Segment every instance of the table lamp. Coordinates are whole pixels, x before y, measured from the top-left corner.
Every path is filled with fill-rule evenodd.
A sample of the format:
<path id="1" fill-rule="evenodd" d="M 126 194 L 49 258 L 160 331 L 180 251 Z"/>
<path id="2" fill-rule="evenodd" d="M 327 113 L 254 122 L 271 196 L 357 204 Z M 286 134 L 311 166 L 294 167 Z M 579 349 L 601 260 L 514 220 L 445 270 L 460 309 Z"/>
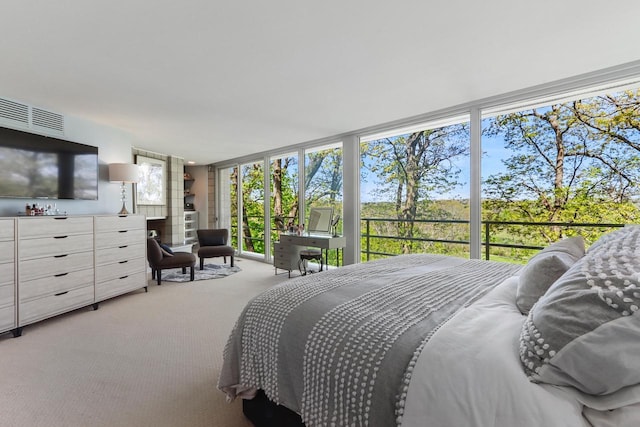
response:
<path id="1" fill-rule="evenodd" d="M 114 163 L 109 165 L 109 180 L 112 182 L 121 182 L 121 194 L 122 208 L 118 214 L 123 215 L 129 214 L 125 206 L 126 198 L 126 190 L 125 183 L 138 183 L 138 165 L 126 163 Z"/>

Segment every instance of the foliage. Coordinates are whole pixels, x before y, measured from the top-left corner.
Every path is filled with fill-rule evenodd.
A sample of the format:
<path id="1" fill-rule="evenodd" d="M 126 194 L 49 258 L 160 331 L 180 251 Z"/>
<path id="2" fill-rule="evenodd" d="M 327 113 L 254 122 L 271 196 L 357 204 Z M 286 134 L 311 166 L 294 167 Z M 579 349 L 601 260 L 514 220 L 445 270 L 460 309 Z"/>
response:
<path id="1" fill-rule="evenodd" d="M 523 262 L 539 249 L 560 238 L 581 234 L 589 244 L 610 228 L 606 225 L 639 222 L 640 174 L 640 91 L 624 92 L 523 110 L 484 120 L 483 143 L 488 150 L 494 143 L 510 153 L 502 161 L 502 168 L 484 179 L 482 209 L 484 226 L 489 232 L 492 258 Z M 374 185 L 367 202 L 361 204 L 363 259 L 413 252 L 440 253 L 468 257 L 469 227 L 469 201 L 465 198 L 453 199 L 440 196 L 463 186 L 458 164 L 469 158 L 469 130 L 467 122 L 361 143 L 362 184 Z M 311 207 L 332 206 L 337 214 L 342 208 L 342 151 L 339 147 L 305 153 L 304 176 L 305 211 Z M 244 249 L 264 253 L 264 172 L 262 163 L 241 166 L 243 237 Z M 270 165 L 272 230 L 279 230 L 290 220 L 297 221 L 299 209 L 297 155 L 274 159 Z M 499 247 L 495 244 L 530 247 L 526 248 Z M 232 198 L 237 192 L 237 184 L 232 184 Z M 579 222 L 592 225 L 576 227 Z M 514 224 L 524 222 L 544 225 Z"/>
<path id="2" fill-rule="evenodd" d="M 503 170 L 486 178 L 483 184 L 484 197 L 482 203 L 483 219 L 489 228 L 490 242 L 496 244 L 542 247 L 561 238 L 581 234 L 589 244 L 610 228 L 600 224 L 622 224 L 639 222 L 640 213 L 636 204 L 639 195 L 640 169 L 640 90 L 619 93 L 511 113 L 485 120 L 483 141 L 498 141 L 511 153 L 503 162 Z M 420 218 L 442 219 L 467 218 L 468 208 L 463 201 L 434 199 L 449 186 L 457 185 L 455 168 L 434 170 L 425 167 L 415 176 L 419 181 L 414 213 L 408 215 L 400 196 L 409 179 L 403 173 L 410 161 L 397 146 L 406 144 L 411 137 L 401 137 L 377 141 L 372 145 L 363 145 L 363 167 L 370 165 L 379 185 L 376 194 L 383 202 L 362 204 L 362 218 L 388 218 L 384 221 L 363 221 L 362 249 L 373 254 L 395 254 L 422 251 L 467 256 L 468 226 L 462 224 L 419 222 Z M 491 255 L 522 263 L 537 250 L 491 246 Z M 393 227 L 392 218 L 411 218 L 412 233 L 404 233 L 401 227 Z M 420 164 L 427 165 L 440 159 L 437 152 L 424 151 Z M 493 222 L 553 223 L 540 226 L 509 224 L 493 224 Z M 442 146 L 456 147 L 457 138 L 439 140 Z M 597 224 L 593 226 L 573 227 L 576 223 Z M 412 244 L 407 244 L 406 239 L 410 237 Z M 457 155 L 469 154 L 461 150 Z M 456 245 L 450 241 L 464 242 Z"/>

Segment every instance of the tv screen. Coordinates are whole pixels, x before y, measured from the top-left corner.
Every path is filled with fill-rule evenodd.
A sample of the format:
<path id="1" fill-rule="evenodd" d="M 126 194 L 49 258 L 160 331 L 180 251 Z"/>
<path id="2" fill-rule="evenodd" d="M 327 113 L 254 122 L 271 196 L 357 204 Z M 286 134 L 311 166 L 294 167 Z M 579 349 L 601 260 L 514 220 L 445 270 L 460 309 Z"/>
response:
<path id="1" fill-rule="evenodd" d="M 36 198 L 98 200 L 98 148 L 55 138 L 6 128 L 0 128 L 0 197 L 11 198 Z"/>

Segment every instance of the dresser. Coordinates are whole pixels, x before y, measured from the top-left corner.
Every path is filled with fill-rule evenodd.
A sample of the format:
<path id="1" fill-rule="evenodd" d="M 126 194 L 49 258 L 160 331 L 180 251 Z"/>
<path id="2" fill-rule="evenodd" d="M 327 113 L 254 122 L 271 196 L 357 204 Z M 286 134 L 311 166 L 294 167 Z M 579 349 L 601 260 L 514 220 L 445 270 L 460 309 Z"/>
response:
<path id="1" fill-rule="evenodd" d="M 16 269 L 15 260 L 15 219 L 0 219 L 0 333 L 16 328 L 16 288 L 15 273 Z"/>
<path id="2" fill-rule="evenodd" d="M 94 216 L 95 238 L 95 304 L 106 299 L 144 287 L 147 291 L 146 272 L 146 220 L 143 216 L 135 215 L 113 216 Z"/>
<path id="3" fill-rule="evenodd" d="M 0 333 L 11 330 L 15 336 L 20 336 L 24 326 L 79 308 L 91 305 L 97 310 L 98 303 L 106 299 L 138 289 L 147 287 L 146 258 L 146 218 L 141 215 L 88 215 L 84 216 L 50 216 L 24 217 L 0 219 Z"/>
<path id="4" fill-rule="evenodd" d="M 17 223 L 18 231 L 18 328 L 52 316 L 94 303 L 94 246 L 93 219 L 90 215 L 80 217 L 31 217 L 19 218 Z"/>

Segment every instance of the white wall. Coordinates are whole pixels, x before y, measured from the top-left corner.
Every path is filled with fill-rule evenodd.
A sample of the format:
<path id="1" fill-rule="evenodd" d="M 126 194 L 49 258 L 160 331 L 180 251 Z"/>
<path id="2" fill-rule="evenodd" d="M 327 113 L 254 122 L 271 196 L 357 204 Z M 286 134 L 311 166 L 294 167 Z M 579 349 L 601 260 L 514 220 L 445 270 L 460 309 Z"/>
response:
<path id="1" fill-rule="evenodd" d="M 66 211 L 69 215 L 80 214 L 94 214 L 117 213 L 121 207 L 119 184 L 108 182 L 108 163 L 132 162 L 132 136 L 121 130 L 105 126 L 79 118 L 71 116 L 65 116 L 65 135 L 55 137 L 98 147 L 99 165 L 98 200 L 92 201 L 70 200 L 52 200 L 46 203 L 56 203 L 58 208 L 62 212 Z M 0 216 L 14 216 L 24 212 L 26 203 L 38 202 L 38 200 L 21 198 L 21 199 L 0 198 Z M 126 194 L 128 211 L 132 211 L 132 186 L 128 185 Z"/>

